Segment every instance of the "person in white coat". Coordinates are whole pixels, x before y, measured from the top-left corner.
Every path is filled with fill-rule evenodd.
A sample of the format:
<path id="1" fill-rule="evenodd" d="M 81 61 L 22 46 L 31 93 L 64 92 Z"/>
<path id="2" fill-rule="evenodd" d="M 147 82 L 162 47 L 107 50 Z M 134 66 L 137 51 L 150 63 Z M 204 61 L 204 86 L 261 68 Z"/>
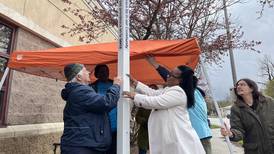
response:
<path id="1" fill-rule="evenodd" d="M 152 109 L 148 122 L 149 141 L 150 153 L 153 154 L 205 154 L 203 147 L 197 134 L 191 125 L 187 109 L 194 105 L 194 90 L 192 82 L 193 76 L 193 70 L 186 66 L 182 65 L 177 67 L 171 71 L 169 75 L 165 84 L 165 88 L 160 90 L 156 90 L 152 89 L 140 82 L 130 76 L 132 88 L 136 88 L 137 93 L 133 92 L 124 92 L 124 95 L 131 98 L 136 106 L 141 107 L 148 109 Z"/>

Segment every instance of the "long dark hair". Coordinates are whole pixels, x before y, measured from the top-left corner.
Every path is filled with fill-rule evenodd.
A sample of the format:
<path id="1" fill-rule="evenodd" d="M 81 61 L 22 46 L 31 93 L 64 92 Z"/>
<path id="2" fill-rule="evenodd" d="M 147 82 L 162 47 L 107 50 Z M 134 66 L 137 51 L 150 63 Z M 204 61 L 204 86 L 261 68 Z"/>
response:
<path id="1" fill-rule="evenodd" d="M 234 92 L 237 97 L 237 99 L 239 99 L 243 101 L 243 100 L 242 96 L 241 96 L 237 94 L 237 89 L 236 91 L 237 86 L 240 81 L 245 81 L 249 87 L 249 88 L 253 89 L 252 94 L 254 102 L 255 101 L 259 100 L 259 97 L 262 96 L 264 96 L 258 91 L 258 87 L 256 83 L 252 80 L 247 78 L 243 78 L 243 79 L 238 80 L 235 86 L 234 91 Z"/>
<path id="2" fill-rule="evenodd" d="M 185 92 L 187 97 L 187 108 L 192 108 L 190 107 L 194 106 L 195 101 L 194 94 L 193 77 L 194 72 L 193 71 L 190 67 L 183 65 L 177 67 L 181 72 L 181 79 L 179 85 Z"/>
<path id="3" fill-rule="evenodd" d="M 203 90 L 199 87 L 198 86 L 198 78 L 197 77 L 193 75 L 193 88 L 198 90 L 203 97 L 207 96 L 206 95 L 204 91 L 205 90 Z"/>

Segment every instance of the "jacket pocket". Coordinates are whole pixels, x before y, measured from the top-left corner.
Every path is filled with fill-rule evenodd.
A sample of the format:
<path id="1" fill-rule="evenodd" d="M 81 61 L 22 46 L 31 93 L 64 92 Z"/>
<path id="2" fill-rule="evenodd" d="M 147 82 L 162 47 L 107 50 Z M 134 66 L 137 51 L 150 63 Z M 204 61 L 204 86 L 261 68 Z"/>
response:
<path id="1" fill-rule="evenodd" d="M 258 144 L 256 143 L 246 143 L 243 145 L 245 153 L 248 154 L 258 154 Z"/>

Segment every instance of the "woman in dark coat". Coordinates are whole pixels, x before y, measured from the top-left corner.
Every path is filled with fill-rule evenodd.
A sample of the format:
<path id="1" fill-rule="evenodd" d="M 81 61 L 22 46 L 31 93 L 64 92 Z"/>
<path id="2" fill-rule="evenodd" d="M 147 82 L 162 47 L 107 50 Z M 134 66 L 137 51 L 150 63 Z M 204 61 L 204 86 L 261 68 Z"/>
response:
<path id="1" fill-rule="evenodd" d="M 231 126 L 230 130 L 224 129 L 226 128 L 221 128 L 221 134 L 224 136 L 229 136 L 230 140 L 235 141 L 243 140 L 243 145 L 245 154 L 274 154 L 273 149 L 274 151 L 274 103 L 273 99 L 264 96 L 258 92 L 258 88 L 255 82 L 249 79 L 241 79 L 236 83 L 235 92 L 237 97 L 236 101 L 234 105 L 231 109 L 231 115 L 230 122 Z"/>

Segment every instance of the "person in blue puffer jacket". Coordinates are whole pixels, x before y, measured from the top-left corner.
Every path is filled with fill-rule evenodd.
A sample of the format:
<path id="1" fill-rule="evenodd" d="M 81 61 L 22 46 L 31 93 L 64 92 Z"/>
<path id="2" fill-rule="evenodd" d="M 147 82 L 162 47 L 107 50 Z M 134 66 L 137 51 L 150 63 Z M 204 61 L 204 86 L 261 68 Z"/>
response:
<path id="1" fill-rule="evenodd" d="M 206 102 L 205 101 L 203 96 L 204 92 L 199 88 L 197 86 L 198 79 L 194 76 L 193 77 L 193 87 L 195 88 L 194 95 L 195 100 L 195 104 L 193 107 L 189 108 L 188 107 L 188 111 L 192 127 L 193 127 L 199 137 L 202 144 L 206 153 L 207 154 L 212 154 L 212 150 L 211 143 L 210 139 L 212 138 L 212 133 L 208 123 L 207 110 Z M 170 71 L 164 67 L 158 64 L 154 58 L 154 57 L 149 56 L 148 55 L 147 60 L 158 72 L 161 77 L 166 81 L 168 76 L 170 75 Z"/>
<path id="2" fill-rule="evenodd" d="M 110 124 L 108 116 L 108 112 L 112 109 L 116 107 L 120 94 L 120 86 L 121 82 L 122 82 L 120 78 L 115 78 L 112 86 L 108 90 L 105 95 L 97 94 L 94 89 L 88 85 L 90 82 L 90 72 L 81 64 L 74 63 L 76 64 L 69 64 L 64 67 L 64 73 L 67 80 L 68 81 L 65 86 L 61 93 L 62 98 L 66 101 L 66 104 L 63 113 L 64 126 L 64 130 L 63 134 L 61 138 L 61 154 L 105 154 L 110 147 L 111 143 L 111 135 Z"/>

